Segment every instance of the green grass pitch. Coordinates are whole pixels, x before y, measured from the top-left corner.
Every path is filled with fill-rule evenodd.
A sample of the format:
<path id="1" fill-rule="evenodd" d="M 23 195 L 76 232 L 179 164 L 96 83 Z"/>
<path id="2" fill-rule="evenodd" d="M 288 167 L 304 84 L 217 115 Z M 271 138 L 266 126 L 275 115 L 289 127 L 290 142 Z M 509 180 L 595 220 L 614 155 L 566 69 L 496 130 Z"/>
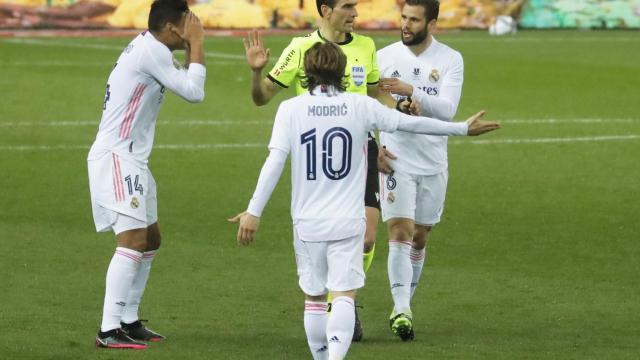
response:
<path id="1" fill-rule="evenodd" d="M 100 320 L 106 268 L 114 250 L 113 234 L 95 234 L 92 223 L 85 158 L 99 122 L 105 84 L 113 63 L 131 38 L 13 38 L 0 40 L 0 359 L 310 359 L 302 324 L 303 297 L 297 287 L 289 215 L 289 177 L 285 172 L 266 210 L 257 242 L 251 248 L 238 248 L 235 243 L 236 227 L 225 219 L 244 209 L 254 189 L 279 101 L 293 94 L 286 90 L 267 107 L 254 107 L 249 96 L 249 71 L 244 61 L 240 38 L 209 38 L 206 43 L 208 72 L 205 103 L 193 106 L 169 94 L 158 119 L 156 145 L 149 164 L 158 183 L 160 224 L 164 236 L 161 250 L 155 261 L 143 303 L 142 316 L 169 339 L 142 352 L 96 350 L 93 342 Z M 475 31 L 444 34 L 437 38 L 462 52 L 465 62 L 465 85 L 457 119 L 464 119 L 482 107 L 488 110 L 487 118 L 503 121 L 503 130 L 485 137 L 450 140 L 450 178 L 445 214 L 430 240 L 427 264 L 414 301 L 416 341 L 402 344 L 387 328 L 391 302 L 386 274 L 386 230 L 380 225 L 375 259 L 360 297 L 366 338 L 350 348 L 350 359 L 637 359 L 640 353 L 640 132 L 640 34 L 636 32 L 559 32 L 547 31 L 496 38 Z M 288 36 L 269 36 L 264 40 L 276 55 L 288 44 Z M 397 40 L 396 34 L 374 34 L 378 48 Z"/>

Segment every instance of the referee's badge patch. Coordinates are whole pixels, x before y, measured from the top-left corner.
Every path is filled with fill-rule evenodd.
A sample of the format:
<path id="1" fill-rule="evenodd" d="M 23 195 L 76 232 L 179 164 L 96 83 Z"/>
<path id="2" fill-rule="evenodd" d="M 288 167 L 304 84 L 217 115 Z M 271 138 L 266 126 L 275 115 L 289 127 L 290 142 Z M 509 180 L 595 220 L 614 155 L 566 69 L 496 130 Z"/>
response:
<path id="1" fill-rule="evenodd" d="M 440 77 L 439 71 L 436 69 L 432 69 L 432 70 L 429 76 L 429 80 L 433 83 L 437 83 L 439 81 Z"/>
<path id="2" fill-rule="evenodd" d="M 356 86 L 361 86 L 365 81 L 366 75 L 364 66 L 353 66 L 351 75 L 354 82 Z"/>
<path id="3" fill-rule="evenodd" d="M 131 208 L 136 209 L 139 207 L 139 202 L 137 198 L 138 197 L 133 197 L 130 204 Z"/>

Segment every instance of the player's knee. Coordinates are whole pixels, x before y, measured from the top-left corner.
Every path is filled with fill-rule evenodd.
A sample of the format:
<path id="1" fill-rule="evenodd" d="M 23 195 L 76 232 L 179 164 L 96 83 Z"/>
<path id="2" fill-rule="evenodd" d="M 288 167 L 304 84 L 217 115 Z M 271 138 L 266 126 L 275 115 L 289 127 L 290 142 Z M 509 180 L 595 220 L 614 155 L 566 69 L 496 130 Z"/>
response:
<path id="1" fill-rule="evenodd" d="M 116 235 L 117 243 L 118 247 L 123 247 L 141 252 L 146 251 L 147 245 L 147 236 L 146 229 L 135 229 L 121 232 Z"/>
<path id="2" fill-rule="evenodd" d="M 160 233 L 156 232 L 149 235 L 147 239 L 146 251 L 151 251 L 159 249 L 161 242 L 162 238 Z"/>
<path id="3" fill-rule="evenodd" d="M 420 249 L 425 248 L 428 240 L 429 235 L 433 227 L 431 226 L 416 226 L 415 231 L 413 238 L 413 248 L 418 249 Z"/>
<path id="4" fill-rule="evenodd" d="M 402 222 L 398 222 L 396 223 L 392 223 L 389 227 L 389 231 L 390 239 L 398 241 L 411 241 L 414 235 L 413 227 L 406 223 Z"/>

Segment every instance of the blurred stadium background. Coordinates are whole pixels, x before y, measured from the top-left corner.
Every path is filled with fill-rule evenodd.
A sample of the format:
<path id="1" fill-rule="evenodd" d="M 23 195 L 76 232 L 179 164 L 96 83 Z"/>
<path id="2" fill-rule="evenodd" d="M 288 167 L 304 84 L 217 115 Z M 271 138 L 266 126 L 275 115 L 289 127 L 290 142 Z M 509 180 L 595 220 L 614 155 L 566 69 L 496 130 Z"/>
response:
<path id="1" fill-rule="evenodd" d="M 640 28 L 640 0 L 442 0 L 439 27 L 443 29 L 463 28 L 468 29 L 487 29 L 497 16 L 506 15 L 517 19 L 521 28 L 545 29 L 554 28 L 589 29 Z M 111 28 L 142 29 L 146 27 L 149 6 L 152 0 L 0 0 L 0 28 Z M 190 0 L 191 8 L 200 17 L 207 28 L 225 29 L 236 28 L 306 28 L 314 26 L 317 19 L 315 2 L 311 0 Z M 361 29 L 389 29 L 398 27 L 398 9 L 404 0 L 360 0 L 358 24 Z"/>

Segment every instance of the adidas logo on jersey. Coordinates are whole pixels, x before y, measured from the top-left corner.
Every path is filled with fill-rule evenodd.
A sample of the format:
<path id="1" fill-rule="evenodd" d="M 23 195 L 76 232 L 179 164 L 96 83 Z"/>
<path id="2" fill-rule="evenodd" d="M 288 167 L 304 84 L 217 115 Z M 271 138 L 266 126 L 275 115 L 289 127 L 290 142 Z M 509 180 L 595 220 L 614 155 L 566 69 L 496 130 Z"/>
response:
<path id="1" fill-rule="evenodd" d="M 392 77 L 396 78 L 401 77 L 400 73 L 396 70 L 391 74 L 391 78 Z"/>

